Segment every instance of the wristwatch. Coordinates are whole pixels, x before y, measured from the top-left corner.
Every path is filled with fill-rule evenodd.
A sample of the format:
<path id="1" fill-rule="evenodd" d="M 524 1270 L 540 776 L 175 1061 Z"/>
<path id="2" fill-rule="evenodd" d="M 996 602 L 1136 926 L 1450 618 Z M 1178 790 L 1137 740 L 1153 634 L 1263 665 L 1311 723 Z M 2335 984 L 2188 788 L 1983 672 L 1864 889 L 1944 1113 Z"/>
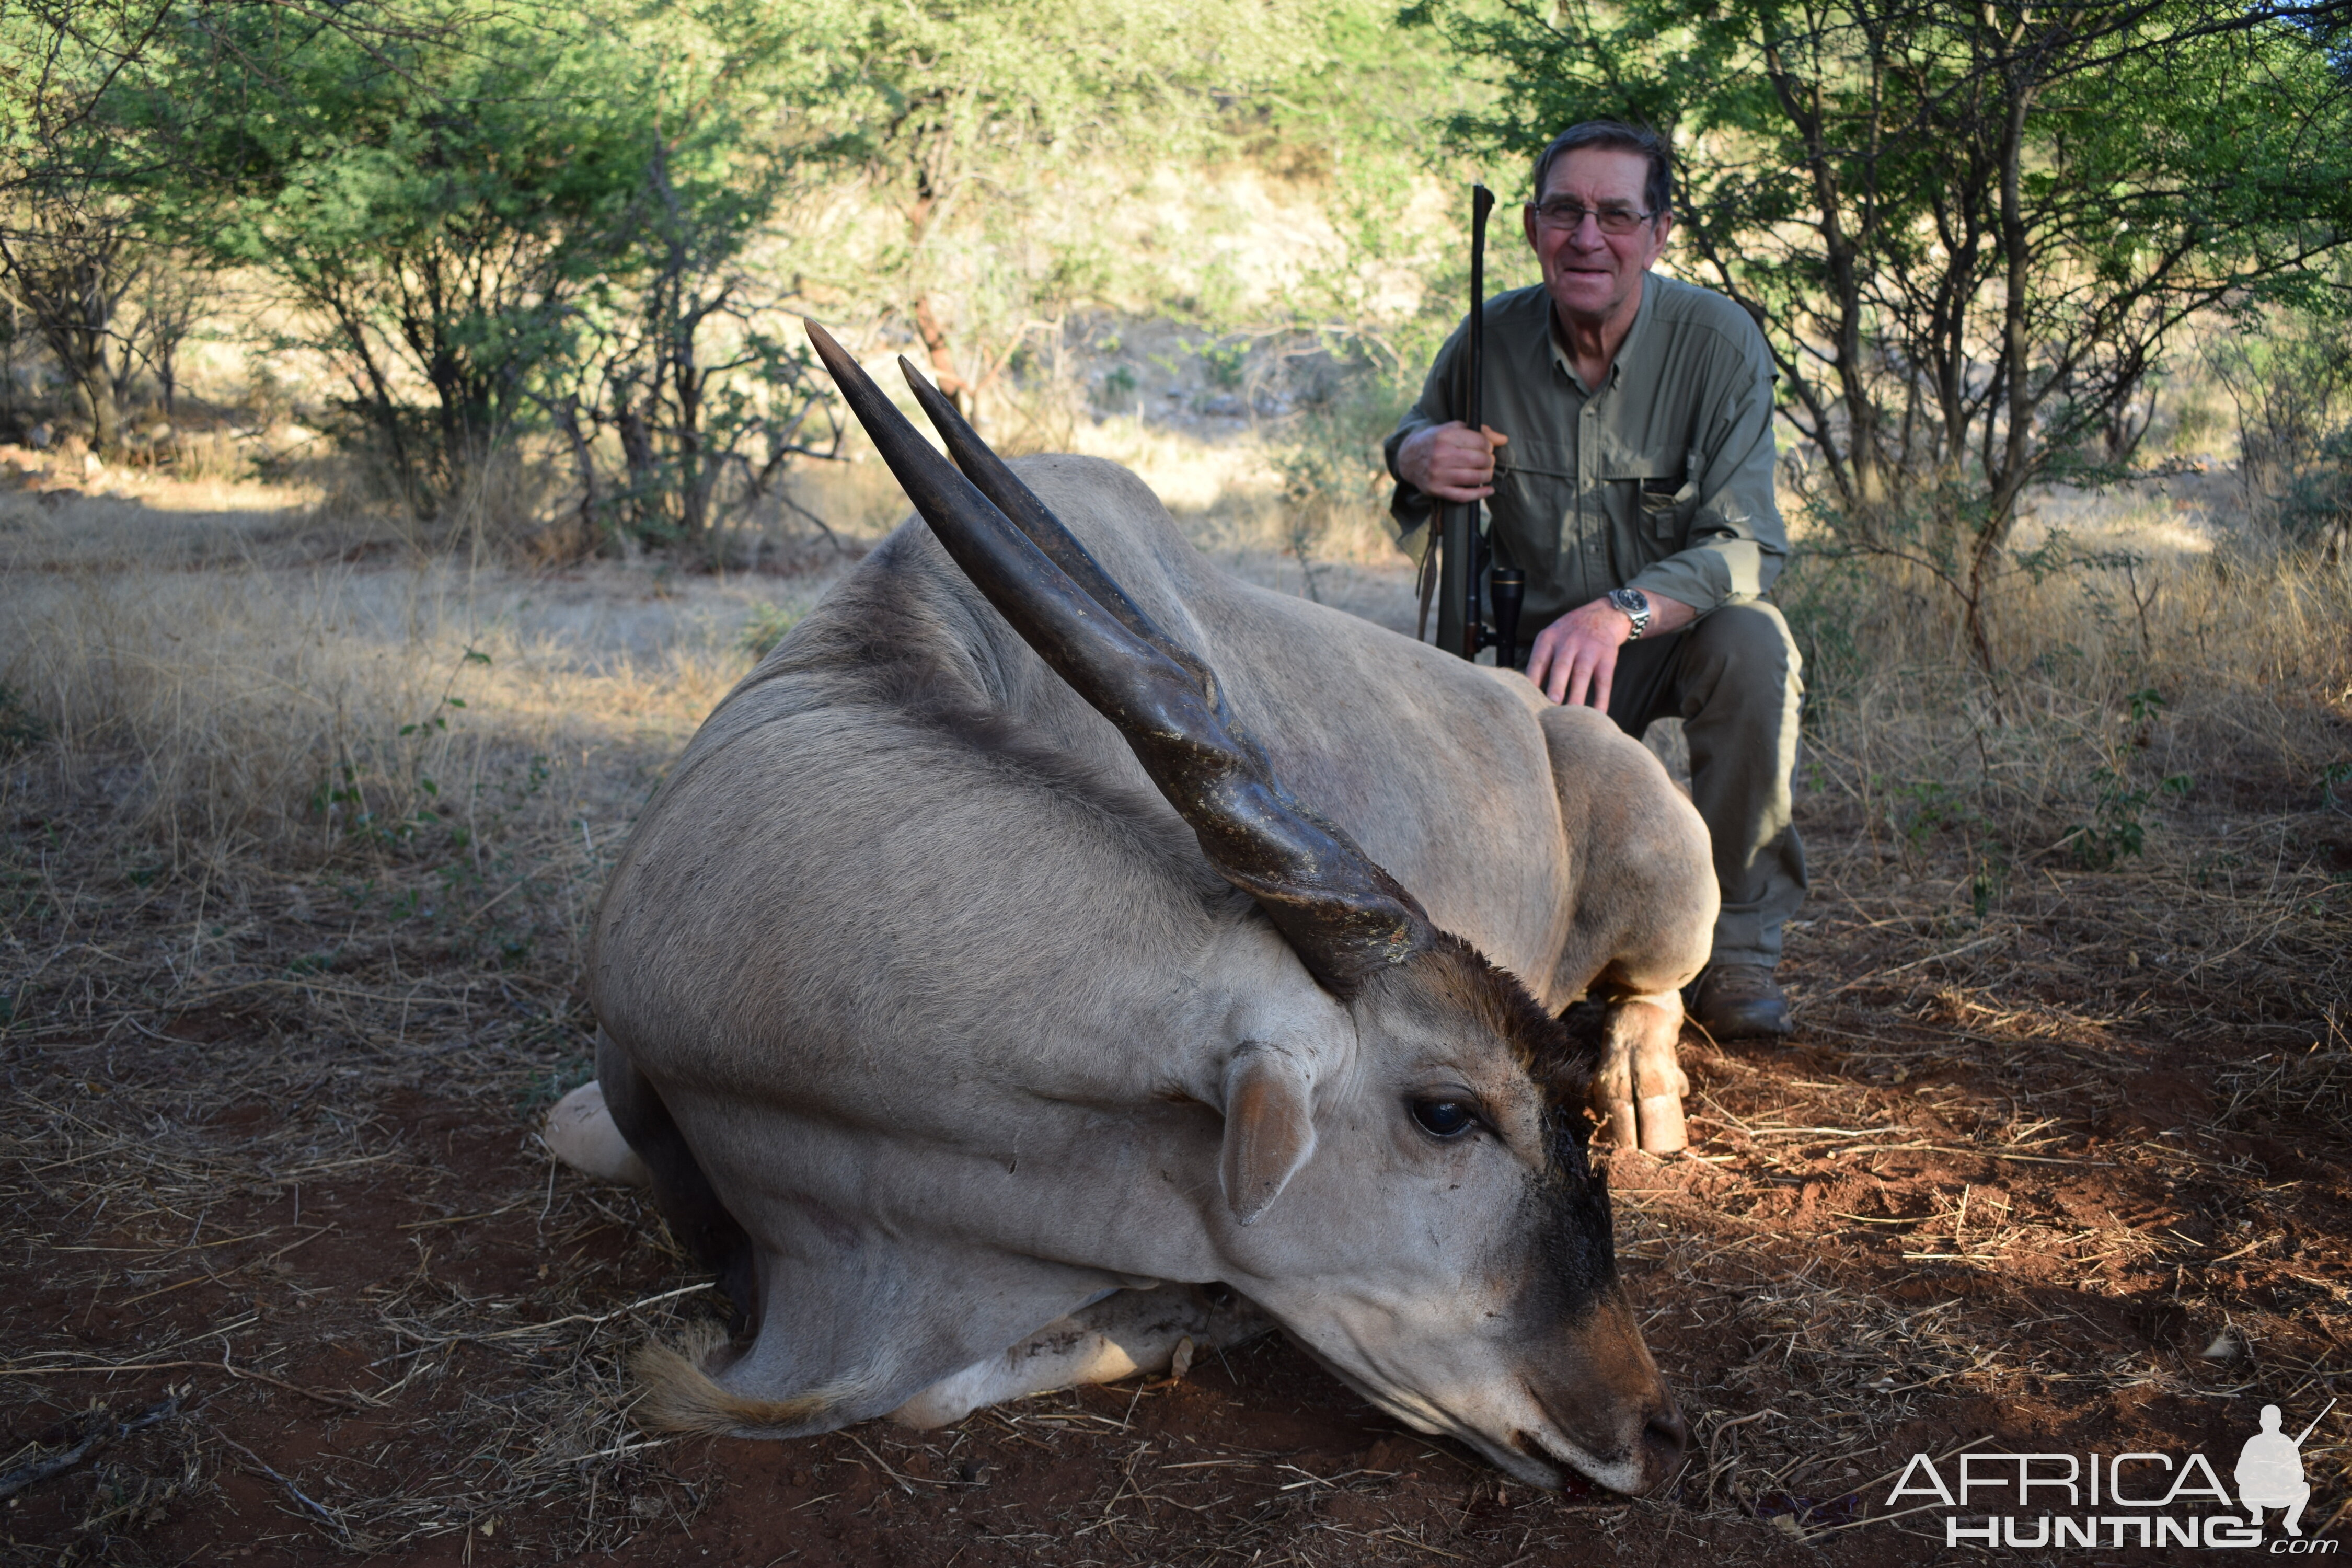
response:
<path id="1" fill-rule="evenodd" d="M 1605 597 L 1609 605 L 1629 617 L 1633 626 L 1628 640 L 1638 640 L 1643 636 L 1652 619 L 1652 609 L 1646 595 L 1637 589 L 1619 588 L 1611 591 Z"/>

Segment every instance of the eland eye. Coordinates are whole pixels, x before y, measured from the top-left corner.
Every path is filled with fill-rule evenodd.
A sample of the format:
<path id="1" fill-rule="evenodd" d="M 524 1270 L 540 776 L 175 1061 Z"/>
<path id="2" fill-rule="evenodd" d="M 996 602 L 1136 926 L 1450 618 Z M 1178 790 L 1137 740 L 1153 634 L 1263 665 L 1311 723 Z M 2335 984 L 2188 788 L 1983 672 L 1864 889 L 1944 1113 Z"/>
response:
<path id="1" fill-rule="evenodd" d="M 1423 1099 L 1411 1101 L 1410 1109 L 1412 1118 L 1423 1130 L 1439 1139 L 1454 1139 L 1476 1126 L 1476 1117 L 1471 1106 L 1459 1100 Z"/>

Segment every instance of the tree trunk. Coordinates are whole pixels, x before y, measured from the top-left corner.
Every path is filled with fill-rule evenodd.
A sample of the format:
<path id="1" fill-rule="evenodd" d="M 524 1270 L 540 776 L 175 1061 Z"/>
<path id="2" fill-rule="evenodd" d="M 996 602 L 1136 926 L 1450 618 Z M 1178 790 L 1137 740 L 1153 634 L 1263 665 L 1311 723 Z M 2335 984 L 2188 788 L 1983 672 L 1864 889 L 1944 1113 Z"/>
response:
<path id="1" fill-rule="evenodd" d="M 974 413 L 971 405 L 971 388 L 957 369 L 950 342 L 939 316 L 933 297 L 928 289 L 918 287 L 913 299 L 913 313 L 918 333 L 924 343 L 938 389 L 968 418 Z M 909 255 L 919 262 L 928 228 L 939 203 L 927 170 L 919 175 L 917 195 L 905 208 L 909 239 Z"/>
<path id="2" fill-rule="evenodd" d="M 931 294 L 927 290 L 917 293 L 915 303 L 915 323 L 929 355 L 937 386 L 967 417 L 971 414 L 971 400 L 972 389 L 957 369 L 950 342 L 936 313 Z"/>
<path id="3" fill-rule="evenodd" d="M 74 391 L 78 410 L 89 426 L 91 450 L 109 456 L 118 449 L 121 437 L 119 403 L 115 395 L 115 380 L 104 357 L 104 339 L 97 339 L 91 357 L 74 367 Z"/>
<path id="4" fill-rule="evenodd" d="M 2021 171 L 2024 132 L 2032 96 L 2032 88 L 2013 67 L 2008 79 L 2010 98 L 2000 147 L 2000 222 L 2005 261 L 2003 315 L 2000 373 L 2006 380 L 2005 430 L 1997 466 L 1989 439 L 1986 453 L 1987 506 L 1968 564 L 1967 627 L 1974 653 L 1987 676 L 1997 676 L 1983 607 L 2030 472 L 2032 427 L 2036 401 L 2030 379 L 2032 349 L 2027 309 L 2032 283 L 2029 239 L 2022 210 Z"/>
<path id="5" fill-rule="evenodd" d="M 113 307 L 121 287 L 110 276 L 110 254 L 84 254 L 52 262 L 47 268 L 17 268 L 19 277 L 36 296 L 35 307 L 43 336 L 71 386 L 77 414 L 89 425 L 91 448 L 101 454 L 112 454 L 120 441 L 119 405 L 110 352 Z"/>
<path id="6" fill-rule="evenodd" d="M 580 531 L 579 547 L 583 554 L 595 549 L 597 497 L 595 468 L 591 447 L 579 417 L 579 400 L 576 394 L 567 394 L 560 402 L 548 405 L 557 425 L 565 437 L 583 490 L 577 511 Z"/>
<path id="7" fill-rule="evenodd" d="M 647 391 L 643 409 L 638 405 L 635 384 L 624 380 L 616 385 L 614 400 L 614 426 L 623 452 L 633 531 L 642 543 L 668 521 L 658 489 L 657 458 L 652 420 L 658 417 L 658 391 Z"/>
<path id="8" fill-rule="evenodd" d="M 322 289 L 315 296 L 332 319 L 365 377 L 351 375 L 359 400 L 383 437 L 394 475 L 411 515 L 420 522 L 429 521 L 431 506 L 425 484 L 410 448 L 385 372 L 369 338 L 362 313 L 331 290 Z"/>

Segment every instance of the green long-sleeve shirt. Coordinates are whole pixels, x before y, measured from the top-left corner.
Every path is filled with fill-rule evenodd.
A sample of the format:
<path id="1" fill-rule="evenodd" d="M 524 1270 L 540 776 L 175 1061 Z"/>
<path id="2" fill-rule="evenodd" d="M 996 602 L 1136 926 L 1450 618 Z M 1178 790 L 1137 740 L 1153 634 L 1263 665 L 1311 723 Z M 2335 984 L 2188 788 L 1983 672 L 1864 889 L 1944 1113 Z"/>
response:
<path id="1" fill-rule="evenodd" d="M 1634 586 L 1707 611 L 1768 592 L 1787 553 L 1786 534 L 1774 500 L 1772 363 L 1759 330 L 1743 310 L 1723 295 L 1653 273 L 1645 274 L 1641 304 L 1602 387 L 1585 388 L 1554 337 L 1549 296 L 1539 285 L 1500 295 L 1486 302 L 1484 422 L 1507 437 L 1488 507 L 1496 560 L 1528 571 L 1522 637 L 1618 586 Z M 1401 545 L 1417 556 L 1436 504 L 1397 474 L 1397 450 L 1416 431 L 1459 418 L 1460 363 L 1467 334 L 1459 327 L 1440 352 L 1419 399 L 1385 444 Z"/>

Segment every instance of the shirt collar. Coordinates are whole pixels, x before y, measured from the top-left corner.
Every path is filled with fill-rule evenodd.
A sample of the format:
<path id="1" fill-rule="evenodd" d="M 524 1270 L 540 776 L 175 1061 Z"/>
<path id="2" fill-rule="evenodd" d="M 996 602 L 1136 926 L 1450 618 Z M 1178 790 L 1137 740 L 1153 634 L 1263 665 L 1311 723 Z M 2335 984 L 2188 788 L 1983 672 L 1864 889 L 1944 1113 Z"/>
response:
<path id="1" fill-rule="evenodd" d="M 1653 315 L 1658 293 L 1656 274 L 1645 271 L 1635 317 L 1612 362 L 1609 373 L 1609 384 L 1613 388 L 1621 382 L 1627 361 L 1643 335 L 1645 326 Z M 1546 317 L 1548 343 L 1553 363 L 1589 396 L 1592 395 L 1579 377 L 1561 341 L 1557 318 L 1547 299 Z"/>

